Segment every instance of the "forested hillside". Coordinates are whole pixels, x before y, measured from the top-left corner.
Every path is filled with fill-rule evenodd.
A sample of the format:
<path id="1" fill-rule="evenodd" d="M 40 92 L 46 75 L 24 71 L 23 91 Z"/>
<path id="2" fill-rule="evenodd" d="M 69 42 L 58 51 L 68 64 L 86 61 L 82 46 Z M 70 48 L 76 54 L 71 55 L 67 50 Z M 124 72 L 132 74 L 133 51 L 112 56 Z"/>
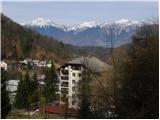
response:
<path id="1" fill-rule="evenodd" d="M 81 55 L 88 56 L 88 55 L 92 55 L 96 56 L 101 59 L 105 60 L 107 56 L 108 56 L 110 52 L 109 49 L 100 47 L 80 47 L 61 43 L 63 42 L 58 42 L 56 39 L 45 36 L 40 35 L 40 34 L 33 31 L 31 29 L 25 28 L 22 26 L 16 23 L 7 17 L 5 15 L 1 14 L 2 30 L 1 39 L 2 37 L 2 60 L 3 58 L 12 59 L 21 59 L 25 58 L 40 59 L 51 59 L 51 58 L 60 63 L 61 63 L 74 57 L 77 57 Z"/>

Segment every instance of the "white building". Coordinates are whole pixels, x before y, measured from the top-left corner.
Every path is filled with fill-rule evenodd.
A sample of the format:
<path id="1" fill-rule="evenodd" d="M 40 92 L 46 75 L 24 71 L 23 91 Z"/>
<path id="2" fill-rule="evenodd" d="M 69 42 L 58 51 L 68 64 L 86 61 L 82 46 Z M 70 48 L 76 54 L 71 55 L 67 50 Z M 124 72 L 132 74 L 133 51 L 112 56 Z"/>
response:
<path id="1" fill-rule="evenodd" d="M 69 108 L 73 108 L 77 109 L 78 108 L 79 100 L 77 94 L 76 95 L 77 90 L 77 86 L 79 81 L 82 80 L 82 73 L 85 68 L 87 63 L 87 67 L 91 67 L 94 71 L 99 72 L 104 70 L 110 66 L 105 63 L 94 57 L 88 58 L 90 57 L 80 57 L 66 63 L 58 69 L 59 71 L 59 76 L 60 84 L 59 88 L 60 92 L 60 103 L 65 102 L 65 95 L 68 99 L 68 106 Z"/>
<path id="2" fill-rule="evenodd" d="M 4 68 L 2 69 L 7 70 L 7 63 L 3 62 L 5 61 L 0 61 L 0 65 L 1 69 Z"/>
<path id="3" fill-rule="evenodd" d="M 17 91 L 19 80 L 10 80 L 6 81 L 6 89 L 9 93 L 10 101 L 12 104 L 14 102 L 16 93 Z"/>

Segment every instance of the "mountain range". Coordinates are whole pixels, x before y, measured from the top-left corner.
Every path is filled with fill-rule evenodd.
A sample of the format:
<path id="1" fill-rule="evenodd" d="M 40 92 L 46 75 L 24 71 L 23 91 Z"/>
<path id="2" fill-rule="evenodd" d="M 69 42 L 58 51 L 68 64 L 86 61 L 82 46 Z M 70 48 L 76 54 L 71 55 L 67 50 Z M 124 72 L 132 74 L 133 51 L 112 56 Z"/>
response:
<path id="1" fill-rule="evenodd" d="M 1 53 L 2 59 L 8 59 L 12 60 L 23 59 L 27 58 L 43 60 L 46 59 L 51 59 L 55 62 L 61 65 L 62 64 L 67 61 L 80 56 L 95 56 L 100 59 L 104 61 L 109 57 L 106 56 L 110 56 L 110 49 L 102 47 L 90 46 L 76 46 L 63 43 L 54 38 L 42 35 L 28 28 L 22 26 L 17 23 L 6 16 L 2 14 L 1 15 L 1 30 L 2 28 L 1 37 Z"/>
<path id="2" fill-rule="evenodd" d="M 133 20 L 123 19 L 116 21 L 108 23 L 107 22 L 99 23 L 95 21 L 84 22 L 80 24 L 69 26 L 62 25 L 58 24 L 51 20 L 47 20 L 42 18 L 39 18 L 27 23 L 23 23 L 22 25 L 35 31 L 40 33 L 40 34 L 55 38 L 60 41 L 61 41 L 64 43 L 81 46 L 96 46 L 111 47 L 111 30 L 112 32 L 112 37 L 113 47 L 117 47 L 127 43 L 132 42 L 131 37 L 135 32 L 135 31 L 142 26 L 141 22 L 135 21 Z"/>

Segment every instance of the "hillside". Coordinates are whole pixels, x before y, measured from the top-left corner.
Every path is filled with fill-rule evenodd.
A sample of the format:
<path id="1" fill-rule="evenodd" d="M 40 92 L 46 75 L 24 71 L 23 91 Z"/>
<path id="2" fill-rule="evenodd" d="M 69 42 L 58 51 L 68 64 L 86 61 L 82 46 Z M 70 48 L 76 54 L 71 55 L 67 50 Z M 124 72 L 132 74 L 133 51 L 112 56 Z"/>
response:
<path id="1" fill-rule="evenodd" d="M 38 33 L 28 28 L 24 28 L 24 27 L 16 23 L 7 17 L 2 14 L 1 15 L 1 21 L 2 25 L 1 26 L 2 30 L 1 37 L 1 51 L 2 59 L 22 59 L 26 58 L 39 59 L 54 59 L 54 61 L 56 61 L 60 64 L 64 63 L 66 61 L 79 56 L 95 56 L 101 59 L 101 60 L 105 60 L 110 53 L 110 50 L 106 48 L 100 47 L 90 47 L 88 46 L 84 47 L 80 47 L 62 43 L 57 40 L 56 39 L 41 35 Z"/>

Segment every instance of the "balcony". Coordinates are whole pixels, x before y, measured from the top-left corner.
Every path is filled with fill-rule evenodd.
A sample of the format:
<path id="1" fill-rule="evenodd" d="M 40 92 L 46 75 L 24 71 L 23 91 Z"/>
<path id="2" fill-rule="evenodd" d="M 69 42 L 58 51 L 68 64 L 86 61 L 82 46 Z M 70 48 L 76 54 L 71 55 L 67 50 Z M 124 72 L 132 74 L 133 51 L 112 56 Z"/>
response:
<path id="1" fill-rule="evenodd" d="M 68 87 L 68 82 L 62 82 L 61 85 L 61 87 Z"/>
<path id="2" fill-rule="evenodd" d="M 61 80 L 67 80 L 68 82 L 69 77 L 67 76 L 61 76 Z"/>
<path id="3" fill-rule="evenodd" d="M 68 91 L 61 91 L 61 96 L 67 96 L 68 95 Z"/>
<path id="4" fill-rule="evenodd" d="M 69 71 L 64 69 L 60 71 L 62 72 L 61 73 L 64 75 L 68 75 L 69 73 Z"/>
<path id="5" fill-rule="evenodd" d="M 71 68 L 73 70 L 81 70 L 81 66 L 79 65 L 72 65 Z"/>

